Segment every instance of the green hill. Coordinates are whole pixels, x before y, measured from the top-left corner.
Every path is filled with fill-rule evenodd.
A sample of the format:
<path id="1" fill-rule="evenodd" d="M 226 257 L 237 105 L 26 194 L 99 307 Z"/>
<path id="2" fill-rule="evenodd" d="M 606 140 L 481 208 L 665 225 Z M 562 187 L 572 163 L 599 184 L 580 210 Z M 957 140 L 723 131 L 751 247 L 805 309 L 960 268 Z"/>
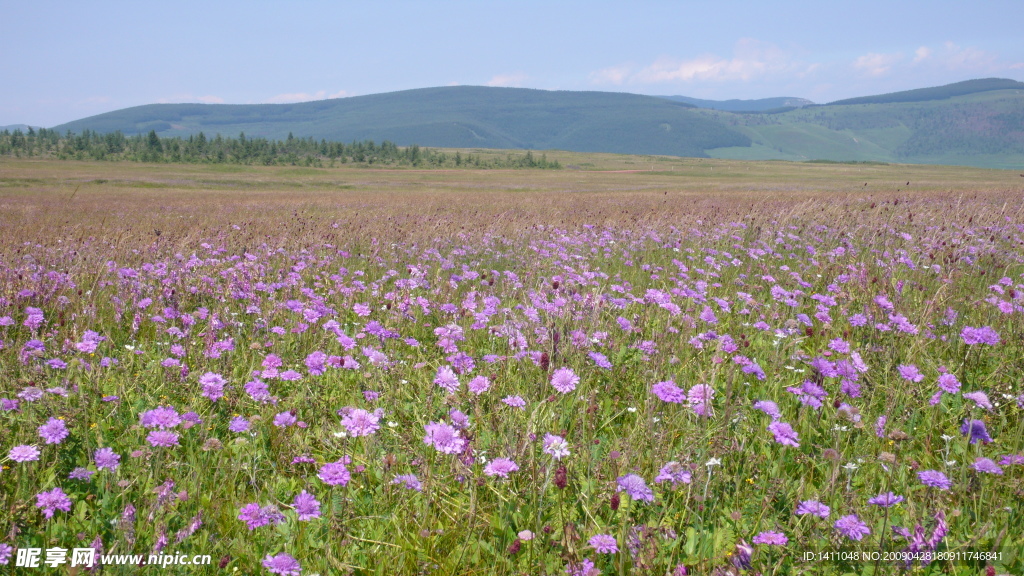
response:
<path id="1" fill-rule="evenodd" d="M 696 107 L 734 112 L 761 112 L 772 111 L 784 108 L 797 108 L 815 104 L 811 101 L 802 98 L 790 97 L 780 97 L 746 100 L 737 99 L 723 100 L 710 100 L 700 99 L 683 96 L 660 96 L 663 98 L 692 105 Z"/>
<path id="2" fill-rule="evenodd" d="M 773 108 L 735 112 L 705 108 L 667 98 L 620 93 L 552 91 L 481 87 L 441 87 L 295 104 L 237 105 L 171 104 L 140 106 L 91 117 L 55 127 L 59 131 L 137 134 L 154 131 L 161 136 L 185 136 L 198 133 L 283 139 L 289 136 L 346 142 L 370 140 L 428 147 L 561 150 L 766 160 L 814 160 L 952 164 L 1015 169 L 1024 168 L 1024 83 L 1002 79 L 981 79 L 937 87 L 790 109 L 774 106 L 799 99 L 766 99 L 759 101 L 723 101 L 748 107 L 754 102 Z"/>
<path id="3" fill-rule="evenodd" d="M 250 136 L 283 139 L 290 133 L 296 136 L 339 141 L 386 140 L 402 145 L 418 144 L 432 147 L 528 149 L 561 149 L 573 151 L 705 156 L 704 149 L 726 146 L 744 146 L 750 143 L 745 135 L 693 111 L 691 106 L 654 97 L 620 93 L 551 91 L 509 88 L 471 87 L 441 87 L 294 104 L 260 105 L 222 105 L 176 104 L 150 105 L 116 111 L 57 126 L 55 130 L 142 133 L 154 130 L 161 136 L 186 135 L 202 131 L 208 134 L 238 135 L 241 131 Z"/>

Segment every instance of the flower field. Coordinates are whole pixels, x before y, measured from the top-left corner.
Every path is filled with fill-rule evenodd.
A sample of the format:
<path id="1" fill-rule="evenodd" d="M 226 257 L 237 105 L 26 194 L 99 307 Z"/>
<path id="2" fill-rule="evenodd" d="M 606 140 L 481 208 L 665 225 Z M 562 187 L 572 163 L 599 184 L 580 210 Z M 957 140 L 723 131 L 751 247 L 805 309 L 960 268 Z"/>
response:
<path id="1" fill-rule="evenodd" d="M 674 188 L 679 176 L 526 174 L 454 175 L 428 189 L 409 189 L 427 177 L 336 170 L 346 182 L 287 188 L 281 171 L 211 174 L 145 187 L 138 171 L 96 184 L 94 176 L 120 168 L 27 163 L 1 165 L 0 180 L 29 182 L 0 192 L 0 354 L 0 563 L 13 570 L 18 548 L 92 547 L 106 554 L 211 554 L 214 564 L 181 573 L 300 574 L 1020 574 L 1024 569 L 1024 223 L 1019 191 L 1002 185 L 978 192 L 938 182 L 924 192 L 865 192 L 857 173 L 826 191 L 780 182 L 759 193 L 754 178 L 714 183 L 709 194 Z M 102 573 L 158 572 L 155 567 L 93 566 Z M 513 177 L 524 192 L 502 188 Z"/>

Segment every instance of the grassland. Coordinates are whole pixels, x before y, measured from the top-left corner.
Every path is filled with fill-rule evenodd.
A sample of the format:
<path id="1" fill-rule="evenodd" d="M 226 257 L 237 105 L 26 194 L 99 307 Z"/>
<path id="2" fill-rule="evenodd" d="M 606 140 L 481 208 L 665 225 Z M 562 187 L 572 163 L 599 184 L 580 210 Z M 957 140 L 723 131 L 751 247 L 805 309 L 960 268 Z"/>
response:
<path id="1" fill-rule="evenodd" d="M 110 554 L 211 554 L 213 565 L 172 569 L 187 574 L 488 574 L 517 575 L 1018 574 L 1024 567 L 1024 320 L 1024 178 L 1012 171 L 920 165 L 758 162 L 557 152 L 563 170 L 446 170 L 268 167 L 0 159 L 0 543 L 0 565 L 14 570 L 14 549 L 91 546 Z M 928 562 L 805 559 L 805 552 L 916 552 L 999 554 Z M 139 574 L 160 569 L 107 563 L 103 574 Z"/>

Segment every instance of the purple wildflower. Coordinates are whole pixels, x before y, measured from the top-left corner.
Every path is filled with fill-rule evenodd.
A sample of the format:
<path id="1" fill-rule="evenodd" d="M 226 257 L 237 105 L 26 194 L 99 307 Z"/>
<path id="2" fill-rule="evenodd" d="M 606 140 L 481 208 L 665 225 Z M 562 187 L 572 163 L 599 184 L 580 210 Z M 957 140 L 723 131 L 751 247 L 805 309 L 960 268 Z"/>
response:
<path id="1" fill-rule="evenodd" d="M 350 461 L 347 457 L 343 457 L 335 462 L 325 464 L 319 471 L 318 476 L 324 483 L 333 486 L 338 485 L 345 486 L 350 481 L 351 474 L 345 465 Z"/>
<path id="2" fill-rule="evenodd" d="M 461 453 L 465 445 L 465 439 L 461 438 L 458 431 L 453 427 L 444 423 L 431 422 L 424 426 L 426 433 L 424 440 L 425 444 L 433 446 L 437 451 L 448 454 L 456 454 Z"/>
<path id="3" fill-rule="evenodd" d="M 250 427 L 250 422 L 241 416 L 235 416 L 230 422 L 228 426 L 228 431 L 235 433 L 240 433 L 248 431 Z"/>
<path id="4" fill-rule="evenodd" d="M 484 470 L 484 474 L 488 476 L 497 476 L 507 478 L 510 473 L 519 470 L 518 465 L 511 459 L 501 457 L 495 459 L 488 463 Z"/>
<path id="5" fill-rule="evenodd" d="M 69 511 L 72 503 L 69 497 L 59 488 L 55 488 L 51 490 L 37 494 L 37 502 L 36 507 L 41 509 L 43 514 L 47 519 L 51 518 L 56 510 Z"/>
<path id="6" fill-rule="evenodd" d="M 559 460 L 570 455 L 569 445 L 563 437 L 554 434 L 546 433 L 543 442 L 543 452 L 552 456 L 555 460 Z"/>
<path id="7" fill-rule="evenodd" d="M 938 381 L 938 386 L 943 391 L 952 394 L 959 392 L 960 388 L 960 383 L 956 377 L 956 376 L 950 373 L 946 373 L 939 376 Z"/>
<path id="8" fill-rule="evenodd" d="M 941 472 L 934 470 L 926 470 L 917 473 L 918 477 L 922 484 L 928 486 L 937 488 L 941 490 L 948 491 L 951 486 L 951 481 Z"/>
<path id="9" fill-rule="evenodd" d="M 167 429 L 174 428 L 182 422 L 181 418 L 173 408 L 163 406 L 144 412 L 140 416 L 140 425 L 146 428 L 154 428 Z"/>
<path id="10" fill-rule="evenodd" d="M 682 389 L 677 386 L 672 380 L 662 382 L 658 382 L 651 387 L 651 392 L 664 402 L 673 403 L 684 403 L 686 400 L 686 396 Z"/>
<path id="11" fill-rule="evenodd" d="M 961 429 L 961 433 L 965 436 L 970 436 L 969 443 L 974 444 L 980 441 L 984 443 L 988 443 L 992 442 L 992 438 L 988 434 L 984 421 L 973 419 L 964 419 Z"/>
<path id="12" fill-rule="evenodd" d="M 891 507 L 899 503 L 904 501 L 904 497 L 896 495 L 892 492 L 887 492 L 869 499 L 868 504 L 886 508 Z"/>
<path id="13" fill-rule="evenodd" d="M 357 408 L 349 408 L 341 421 L 341 423 L 349 434 L 354 437 L 365 436 L 370 436 L 380 428 L 379 421 L 380 417 L 376 413 Z"/>
<path id="14" fill-rule="evenodd" d="M 804 515 L 808 514 L 817 516 L 821 518 L 827 518 L 830 514 L 830 508 L 820 502 L 813 500 L 801 501 L 795 511 L 795 515 Z"/>
<path id="15" fill-rule="evenodd" d="M 870 529 L 865 523 L 860 520 L 856 514 L 844 516 L 835 522 L 834 527 L 844 536 L 855 541 L 860 541 L 866 535 L 871 533 Z"/>
<path id="16" fill-rule="evenodd" d="M 660 470 L 654 481 L 656 483 L 671 482 L 674 488 L 681 484 L 689 484 L 692 480 L 692 475 L 689 469 L 676 461 L 667 462 Z"/>
<path id="17" fill-rule="evenodd" d="M 298 422 L 296 415 L 291 411 L 286 411 L 276 415 L 273 421 L 273 425 L 277 427 L 282 428 L 294 425 Z"/>
<path id="18" fill-rule="evenodd" d="M 147 437 L 147 441 L 154 447 L 171 447 L 179 445 L 179 435 L 173 432 L 164 430 L 158 430 L 150 433 Z"/>
<path id="19" fill-rule="evenodd" d="M 517 396 L 508 396 L 502 399 L 502 402 L 511 407 L 516 408 L 524 408 L 527 402 L 521 396 L 515 395 Z"/>
<path id="20" fill-rule="evenodd" d="M 287 381 L 296 381 L 302 379 L 302 375 L 298 372 L 290 369 L 280 373 L 278 377 L 282 380 Z"/>
<path id="21" fill-rule="evenodd" d="M 776 442 L 785 445 L 796 447 L 800 447 L 798 434 L 793 429 L 790 424 L 781 421 L 777 421 L 770 424 L 767 428 L 774 436 Z"/>
<path id="22" fill-rule="evenodd" d="M 254 400 L 260 402 L 265 402 L 269 401 L 271 397 L 268 386 L 266 383 L 258 379 L 255 379 L 245 384 L 245 392 Z"/>
<path id="23" fill-rule="evenodd" d="M 961 395 L 965 398 L 975 402 L 976 406 L 990 411 L 993 407 L 986 394 L 981 391 L 974 391 L 976 392 L 965 393 Z"/>
<path id="24" fill-rule="evenodd" d="M 51 417 L 46 423 L 38 428 L 39 436 L 44 440 L 46 444 L 59 444 L 70 434 L 63 420 Z"/>
<path id="25" fill-rule="evenodd" d="M 455 393 L 459 388 L 460 384 L 457 376 L 450 366 L 443 366 L 438 369 L 434 381 L 435 384 L 451 393 Z"/>
<path id="26" fill-rule="evenodd" d="M 14 548 L 9 545 L 4 543 L 0 543 L 0 565 L 5 565 L 9 564 L 10 559 L 14 553 Z"/>
<path id="27" fill-rule="evenodd" d="M 758 401 L 753 404 L 754 408 L 763 412 L 772 418 L 773 422 L 779 420 L 781 417 L 781 412 L 777 404 L 771 401 Z"/>
<path id="28" fill-rule="evenodd" d="M 300 494 L 296 495 L 293 501 L 293 506 L 298 515 L 298 521 L 308 521 L 321 516 L 320 504 L 313 495 L 304 490 Z"/>
<path id="29" fill-rule="evenodd" d="M 30 445 L 21 445 L 12 447 L 7 456 L 12 460 L 17 462 L 38 461 L 40 454 L 40 450 L 34 446 Z"/>
<path id="30" fill-rule="evenodd" d="M 68 476 L 69 479 L 76 480 L 89 481 L 95 472 L 94 472 L 83 467 L 76 467 Z"/>
<path id="31" fill-rule="evenodd" d="M 589 558 L 585 558 L 578 564 L 570 562 L 565 569 L 565 573 L 569 576 L 600 576 L 601 572 Z"/>
<path id="32" fill-rule="evenodd" d="M 973 469 L 979 472 L 1001 475 L 1003 474 L 1003 469 L 992 460 L 988 458 L 978 457 L 972 465 Z"/>
<path id="33" fill-rule="evenodd" d="M 574 390 L 581 379 L 569 368 L 562 367 L 555 371 L 551 378 L 551 384 L 560 394 L 566 394 Z"/>
<path id="34" fill-rule="evenodd" d="M 274 556 L 268 554 L 261 564 L 272 574 L 276 574 L 282 576 L 301 576 L 301 566 L 297 559 L 286 553 L 281 553 Z"/>
<path id="35" fill-rule="evenodd" d="M 97 449 L 94 454 L 94 461 L 98 469 L 103 469 L 116 470 L 119 465 L 121 457 L 110 447 Z"/>
<path id="36" fill-rule="evenodd" d="M 690 388 L 687 394 L 687 401 L 694 412 L 700 416 L 706 416 L 710 415 L 710 404 L 715 392 L 711 386 L 706 384 L 699 384 Z"/>
<path id="37" fill-rule="evenodd" d="M 908 365 L 901 365 L 897 368 L 899 373 L 902 378 L 911 382 L 919 382 L 923 380 L 924 376 L 915 365 L 912 364 Z"/>
<path id="38" fill-rule="evenodd" d="M 480 375 L 473 378 L 468 384 L 468 390 L 474 394 L 479 395 L 486 391 L 490 388 L 491 384 L 490 380 L 485 376 Z"/>
<path id="39" fill-rule="evenodd" d="M 220 375 L 212 372 L 208 372 L 199 377 L 199 382 L 202 386 L 202 395 L 214 402 L 224 396 L 224 386 L 227 381 Z"/>
<path id="40" fill-rule="evenodd" d="M 590 546 L 594 548 L 595 552 L 601 554 L 613 554 L 619 552 L 615 536 L 608 534 L 597 534 L 590 538 L 588 542 Z"/>
<path id="41" fill-rule="evenodd" d="M 993 346 L 1000 343 L 1000 335 L 992 327 L 988 326 L 975 328 L 967 326 L 963 328 L 961 332 L 961 336 L 965 344 L 972 345 L 983 344 Z"/>
<path id="42" fill-rule="evenodd" d="M 654 493 L 646 484 L 643 478 L 635 474 L 630 474 L 618 478 L 617 481 L 618 486 L 616 491 L 619 492 L 625 491 L 634 501 L 641 501 L 654 502 Z"/>
<path id="43" fill-rule="evenodd" d="M 391 483 L 398 485 L 403 485 L 406 489 L 418 491 L 422 491 L 422 482 L 413 474 L 407 474 L 405 475 L 399 475 L 394 478 Z"/>
<path id="44" fill-rule="evenodd" d="M 999 464 L 1002 466 L 1019 465 L 1024 465 L 1024 455 L 1006 455 L 1000 460 Z"/>
<path id="45" fill-rule="evenodd" d="M 758 534 L 752 539 L 753 544 L 758 544 L 774 546 L 785 546 L 788 542 L 788 538 L 784 533 L 773 531 L 766 531 Z"/>

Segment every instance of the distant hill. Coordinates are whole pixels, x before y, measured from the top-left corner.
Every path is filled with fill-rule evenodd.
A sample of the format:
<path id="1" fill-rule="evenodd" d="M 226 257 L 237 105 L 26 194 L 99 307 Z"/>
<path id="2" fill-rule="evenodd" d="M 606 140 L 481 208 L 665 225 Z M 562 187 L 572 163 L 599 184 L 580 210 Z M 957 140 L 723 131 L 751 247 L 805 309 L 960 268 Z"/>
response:
<path id="1" fill-rule="evenodd" d="M 12 124 L 14 125 L 0 126 L 0 132 L 6 130 L 12 132 L 19 130 L 23 132 L 26 132 L 30 126 L 23 124 Z"/>
<path id="2" fill-rule="evenodd" d="M 735 99 L 725 100 L 707 100 L 681 96 L 659 96 L 663 98 L 674 101 L 686 103 L 701 108 L 735 112 L 761 112 L 786 108 L 798 108 L 815 103 L 807 99 L 792 97 L 780 97 L 746 100 Z"/>
<path id="3" fill-rule="evenodd" d="M 130 108 L 87 118 L 55 127 L 59 132 L 89 130 L 132 134 L 156 131 L 161 137 L 196 133 L 257 136 L 282 139 L 288 135 L 340 141 L 387 140 L 400 145 L 418 144 L 435 147 L 530 149 L 560 149 L 577 151 L 702 156 L 707 148 L 750 145 L 749 138 L 731 128 L 695 112 L 691 106 L 654 97 L 620 93 L 553 91 L 510 88 L 476 87 L 440 87 L 293 104 L 254 105 L 157 104 Z"/>
<path id="4" fill-rule="evenodd" d="M 797 98 L 718 101 L 599 92 L 579 92 L 483 87 L 440 87 L 295 104 L 253 105 L 160 104 L 124 109 L 57 126 L 58 132 L 121 132 L 129 135 L 155 131 L 161 136 L 187 136 L 202 131 L 208 136 L 250 136 L 283 139 L 289 135 L 346 142 L 371 140 L 432 147 L 561 150 L 768 160 L 813 160 L 956 164 L 984 167 L 1024 169 L 1024 83 L 1003 79 L 982 79 L 923 89 L 814 105 Z M 730 112 L 721 107 L 748 108 Z"/>
<path id="5" fill-rule="evenodd" d="M 841 100 L 829 103 L 829 105 L 878 104 L 910 102 L 921 102 L 945 99 L 988 91 L 1003 90 L 1024 89 L 1024 83 L 1008 79 L 989 78 L 964 81 L 943 86 L 910 90 L 874 96 L 861 97 Z"/>

